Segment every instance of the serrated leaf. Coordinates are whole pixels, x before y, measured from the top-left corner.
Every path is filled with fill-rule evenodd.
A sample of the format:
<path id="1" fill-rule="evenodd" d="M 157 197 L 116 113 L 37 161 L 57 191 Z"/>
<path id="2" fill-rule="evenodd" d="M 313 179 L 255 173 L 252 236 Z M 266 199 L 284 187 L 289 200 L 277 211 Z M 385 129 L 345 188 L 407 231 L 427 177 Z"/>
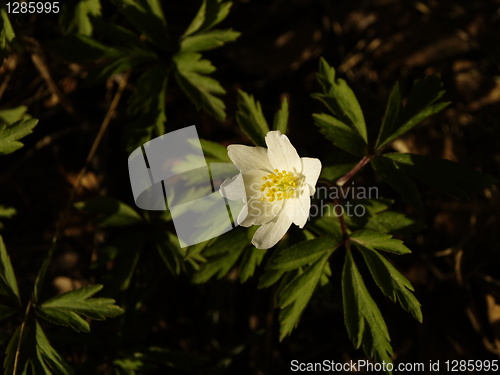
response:
<path id="1" fill-rule="evenodd" d="M 342 289 L 344 312 L 344 320 L 350 340 L 354 343 L 355 348 L 359 348 L 362 344 L 363 349 L 367 356 L 374 359 L 378 363 L 392 363 L 391 357 L 393 353 L 390 343 L 390 338 L 387 327 L 378 307 L 375 302 L 371 297 L 366 287 L 352 256 L 351 251 L 347 250 L 342 276 Z"/>
<path id="2" fill-rule="evenodd" d="M 79 0 L 78 2 L 71 4 L 71 2 L 65 7 L 63 7 L 63 11 L 60 19 L 60 23 L 62 27 L 63 34 L 78 33 L 89 36 L 92 35 L 93 27 L 91 19 L 93 17 L 97 17 L 101 15 L 101 7 L 100 0 Z"/>
<path id="3" fill-rule="evenodd" d="M 370 160 L 371 165 L 375 171 L 384 181 L 401 195 L 405 203 L 414 207 L 418 212 L 422 212 L 423 208 L 422 202 L 419 190 L 413 181 L 404 170 L 399 168 L 395 162 L 382 156 L 378 157 L 372 157 Z"/>
<path id="4" fill-rule="evenodd" d="M 343 123 L 356 130 L 359 134 L 365 143 L 367 143 L 367 134 L 365 120 L 360 106 L 353 92 L 344 80 L 336 77 L 335 69 L 328 64 L 325 59 L 321 58 L 317 78 L 323 89 L 323 94 L 313 94 L 313 98 L 322 101 L 335 117 Z"/>
<path id="5" fill-rule="evenodd" d="M 74 370 L 68 365 L 57 351 L 52 347 L 41 326 L 36 322 L 35 332 L 36 352 L 39 362 L 39 363 L 47 375 L 51 374 L 58 375 L 69 375 L 74 373 Z M 34 360 L 30 358 L 30 362 Z"/>
<path id="6" fill-rule="evenodd" d="M 209 31 L 202 33 L 186 37 L 181 41 L 180 45 L 181 51 L 192 52 L 197 52 L 214 49 L 221 47 L 226 43 L 235 41 L 239 37 L 241 33 L 230 29 L 226 30 L 217 30 Z"/>
<path id="7" fill-rule="evenodd" d="M 141 75 L 137 82 L 136 90 L 129 100 L 127 110 L 130 115 L 135 117 L 134 121 L 126 127 L 124 134 L 127 144 L 127 149 L 131 152 L 156 136 L 164 135 L 165 131 L 165 124 L 167 120 L 165 103 L 169 72 L 167 66 L 163 65 L 159 65 L 150 69 Z"/>
<path id="8" fill-rule="evenodd" d="M 21 304 L 19 290 L 17 282 L 12 265 L 3 240 L 2 236 L 0 236 L 0 294 L 3 294 L 7 296 L 11 307 L 15 307 L 19 308 Z"/>
<path id="9" fill-rule="evenodd" d="M 377 141 L 375 149 L 379 149 L 395 139 L 406 133 L 423 121 L 434 114 L 439 112 L 449 105 L 449 102 L 439 102 L 444 93 L 439 75 L 433 75 L 415 81 L 409 96 L 406 106 L 401 109 L 399 85 L 396 85 L 391 93 L 386 113 Z"/>
<path id="10" fill-rule="evenodd" d="M 202 109 L 220 121 L 224 121 L 226 116 L 224 102 L 215 95 L 225 95 L 225 91 L 219 82 L 208 75 L 216 70 L 209 60 L 203 59 L 201 54 L 192 52 L 180 52 L 174 56 L 173 61 L 176 68 L 175 75 L 177 82 L 181 88 L 198 110 Z"/>
<path id="11" fill-rule="evenodd" d="M 466 199 L 468 196 L 468 192 L 479 191 L 492 185 L 498 183 L 498 179 L 492 177 L 487 174 L 476 171 L 457 163 L 448 160 L 413 154 L 389 153 L 383 156 L 393 161 L 398 167 L 430 187 L 444 193 Z"/>
<path id="12" fill-rule="evenodd" d="M 288 105 L 288 101 L 286 97 L 282 99 L 282 101 L 280 110 L 277 112 L 274 118 L 273 125 L 273 130 L 277 130 L 281 132 L 282 134 L 286 134 L 287 133 L 288 121 L 289 114 Z"/>
<path id="13" fill-rule="evenodd" d="M 247 280 L 254 275 L 256 269 L 261 263 L 267 251 L 266 250 L 258 249 L 252 246 L 246 248 L 243 253 L 243 255 L 241 259 L 239 268 L 240 268 L 239 276 L 240 282 L 244 283 Z"/>
<path id="14" fill-rule="evenodd" d="M 266 147 L 265 138 L 270 129 L 262 112 L 260 103 L 253 98 L 253 96 L 248 94 L 241 90 L 238 90 L 238 98 L 237 105 L 238 109 L 236 113 L 236 119 L 240 127 L 252 141 L 256 145 Z"/>
<path id="15" fill-rule="evenodd" d="M 337 238 L 328 236 L 323 236 L 321 237 L 310 240 L 303 241 L 279 252 L 279 255 L 274 260 L 269 268 L 273 270 L 290 271 L 314 262 L 325 254 L 325 252 L 330 252 L 330 253 L 340 246 L 340 242 L 341 238 Z"/>
<path id="16" fill-rule="evenodd" d="M 44 302 L 35 308 L 38 316 L 46 320 L 55 324 L 71 327 L 78 332 L 89 332 L 90 328 L 89 324 L 83 317 L 95 320 L 103 320 L 109 317 L 115 317 L 125 312 L 119 306 L 115 305 L 115 300 L 108 298 L 90 298 L 104 287 L 101 285 L 93 285 L 68 292 L 52 298 Z"/>
<path id="17" fill-rule="evenodd" d="M 422 322 L 422 314 L 419 302 L 413 294 L 414 289 L 411 284 L 392 264 L 376 251 L 367 248 L 358 244 L 354 244 L 362 254 L 369 269 L 376 283 L 383 293 L 394 302 L 398 301 L 405 311 L 410 312 L 417 321 Z"/>
<path id="18" fill-rule="evenodd" d="M 366 153 L 366 144 L 359 134 L 349 126 L 338 119 L 332 116 L 325 114 L 313 114 L 313 117 L 315 124 L 323 135 L 336 146 L 356 156 L 364 156 Z"/>
<path id="19" fill-rule="evenodd" d="M 196 33 L 200 33 L 209 30 L 224 20 L 229 13 L 232 3 L 221 0 L 203 0 L 202 4 L 194 18 L 183 35 L 184 37 Z"/>
<path id="20" fill-rule="evenodd" d="M 281 309 L 279 316 L 280 324 L 280 341 L 290 334 L 297 325 L 303 312 L 307 305 L 323 273 L 323 270 L 331 252 L 326 252 L 322 257 L 318 259 L 312 264 L 302 273 L 298 275 L 286 285 L 283 289 L 278 292 L 277 304 Z"/>
<path id="21" fill-rule="evenodd" d="M 349 237 L 350 241 L 355 242 L 369 249 L 375 250 L 380 250 L 397 254 L 399 255 L 411 253 L 411 252 L 404 244 L 403 246 L 403 241 L 396 239 L 392 238 L 392 235 L 383 233 L 365 230 L 362 230 L 351 233 Z"/>
<path id="22" fill-rule="evenodd" d="M 143 220 L 136 210 L 124 203 L 114 198 L 101 196 L 89 201 L 75 203 L 74 205 L 77 209 L 93 215 L 97 216 L 96 221 L 101 225 L 105 227 L 117 227 L 133 225 L 141 223 Z"/>
<path id="23" fill-rule="evenodd" d="M 166 21 L 159 0 L 115 0 L 118 10 L 132 23 L 136 30 L 145 35 L 147 39 L 159 49 L 163 51 L 170 51 L 170 43 L 169 34 Z"/>
<path id="24" fill-rule="evenodd" d="M 5 374 L 14 374 L 15 363 L 17 362 L 16 375 L 27 375 L 28 373 L 38 375 L 70 375 L 74 374 L 74 370 L 68 365 L 62 357 L 51 345 L 42 328 L 36 320 L 32 321 L 28 321 L 23 330 L 22 338 L 20 338 L 21 330 L 21 326 L 17 329 L 9 342 L 6 350 L 4 364 Z M 18 346 L 20 350 L 17 352 Z"/>
<path id="25" fill-rule="evenodd" d="M 38 124 L 38 120 L 34 119 L 30 119 L 28 120 L 21 120 L 14 123 L 10 125 L 0 124 L 0 154 L 9 154 L 23 147 L 23 143 L 18 140 L 32 133 L 32 129 Z"/>

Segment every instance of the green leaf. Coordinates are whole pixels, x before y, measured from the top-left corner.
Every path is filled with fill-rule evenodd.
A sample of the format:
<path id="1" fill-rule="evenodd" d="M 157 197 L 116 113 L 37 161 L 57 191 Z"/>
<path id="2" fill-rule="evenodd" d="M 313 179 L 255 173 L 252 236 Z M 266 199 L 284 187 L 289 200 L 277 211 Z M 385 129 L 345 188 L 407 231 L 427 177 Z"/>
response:
<path id="1" fill-rule="evenodd" d="M 391 235 L 372 231 L 364 230 L 360 230 L 350 234 L 349 239 L 354 242 L 372 250 L 380 250 L 397 254 L 399 255 L 411 253 L 411 252 L 407 247 L 403 245 L 403 241 L 397 239 L 393 239 Z"/>
<path id="2" fill-rule="evenodd" d="M 114 198 L 101 196 L 91 201 L 81 202 L 74 203 L 74 207 L 89 214 L 96 215 L 96 219 L 99 224 L 105 227 L 119 227 L 133 225 L 141 223 L 143 220 L 139 214 L 133 208 Z"/>
<path id="3" fill-rule="evenodd" d="M 282 101 L 280 110 L 277 112 L 274 118 L 273 125 L 273 130 L 277 130 L 281 132 L 282 134 L 286 134 L 287 130 L 289 114 L 288 105 L 288 101 L 286 97 L 284 97 Z"/>
<path id="4" fill-rule="evenodd" d="M 36 348 L 36 352 L 39 363 L 47 375 L 51 374 L 58 375 L 66 375 L 73 374 L 74 370 L 67 364 L 59 353 L 52 347 L 41 326 L 36 322 L 35 332 Z M 30 358 L 31 361 L 34 360 Z"/>
<path id="5" fill-rule="evenodd" d="M 169 34 L 166 21 L 159 0 L 115 0 L 118 9 L 134 26 L 139 32 L 144 34 L 149 41 L 162 51 L 170 51 L 170 43 Z"/>
<path id="6" fill-rule="evenodd" d="M 167 267 L 171 274 L 177 275 L 180 274 L 182 265 L 183 251 L 180 247 L 177 237 L 173 234 L 169 232 L 165 231 L 157 231 L 155 234 L 155 243 L 159 254 L 163 261 Z"/>
<path id="7" fill-rule="evenodd" d="M 397 126 L 397 121 L 401 111 L 402 106 L 402 102 L 401 93 L 399 82 L 396 82 L 391 91 L 382 123 L 378 136 L 376 144 L 378 145 L 384 139 L 385 139 L 392 134 Z"/>
<path id="8" fill-rule="evenodd" d="M 265 137 L 269 131 L 269 127 L 265 118 L 262 112 L 261 106 L 258 101 L 254 100 L 253 96 L 248 94 L 241 90 L 238 90 L 238 97 L 236 119 L 240 127 L 252 141 L 256 145 L 265 147 Z"/>
<path id="9" fill-rule="evenodd" d="M 207 260 L 207 262 L 201 266 L 200 270 L 195 273 L 192 280 L 195 283 L 203 283 L 207 281 L 215 275 L 220 279 L 226 275 L 236 263 L 239 258 L 248 246 L 248 242 L 245 229 L 240 228 L 236 228 L 220 236 L 208 246 L 204 250 L 202 254 Z"/>
<path id="10" fill-rule="evenodd" d="M 27 106 L 22 105 L 17 107 L 3 110 L 0 111 L 0 123 L 11 124 L 18 121 L 23 120 L 28 120 L 30 116 L 26 114 L 27 110 Z"/>
<path id="11" fill-rule="evenodd" d="M 427 227 L 422 223 L 410 218 L 401 212 L 387 211 L 371 216 L 365 224 L 364 229 L 386 233 L 396 233 L 407 234 L 416 233 Z"/>
<path id="12" fill-rule="evenodd" d="M 375 149 L 379 149 L 395 139 L 406 133 L 423 121 L 434 114 L 439 112 L 449 105 L 449 102 L 445 102 L 439 101 L 444 94 L 443 85 L 438 75 L 433 75 L 415 81 L 409 96 L 406 106 L 401 110 L 401 96 L 398 83 L 395 85 L 391 93 L 382 126 L 377 141 Z"/>
<path id="13" fill-rule="evenodd" d="M 316 125 L 324 136 L 336 146 L 356 156 L 364 156 L 366 153 L 366 144 L 360 135 L 354 130 L 343 122 L 332 116 L 325 114 L 313 114 L 313 118 Z"/>
<path id="14" fill-rule="evenodd" d="M 244 282 L 254 275 L 256 267 L 260 265 L 267 251 L 266 250 L 258 249 L 252 246 L 253 247 L 248 247 L 244 250 L 242 258 L 240 264 L 240 272 L 239 274 L 240 282 Z"/>
<path id="15" fill-rule="evenodd" d="M 11 303 L 9 306 L 19 308 L 21 304 L 19 290 L 17 282 L 12 265 L 3 240 L 2 236 L 0 236 L 0 294 L 6 295 Z"/>
<path id="16" fill-rule="evenodd" d="M 383 293 L 394 302 L 398 301 L 406 312 L 410 312 L 417 321 L 422 322 L 422 314 L 419 302 L 413 294 L 414 289 L 409 281 L 387 260 L 375 250 L 368 249 L 361 245 L 355 244 L 362 254 L 369 269 L 376 283 Z"/>
<path id="17" fill-rule="evenodd" d="M 284 271 L 290 271 L 314 262 L 321 257 L 327 252 L 332 252 L 339 247 L 341 238 L 337 238 L 328 236 L 323 236 L 321 237 L 310 240 L 303 241 L 279 252 L 279 254 L 270 266 L 270 269 Z"/>
<path id="18" fill-rule="evenodd" d="M 376 363 L 392 363 L 391 357 L 393 353 L 390 343 L 390 338 L 387 327 L 378 307 L 370 295 L 366 287 L 352 256 L 351 251 L 347 250 L 342 276 L 342 289 L 344 312 L 344 320 L 348 334 L 356 349 L 362 345 L 364 351 L 369 358 L 374 358 Z"/>
<path id="19" fill-rule="evenodd" d="M 367 134 L 365 120 L 360 106 L 353 92 L 344 80 L 336 77 L 335 69 L 328 64 L 325 59 L 321 58 L 317 78 L 323 89 L 323 94 L 313 94 L 313 98 L 317 99 L 324 103 L 325 105 L 338 120 L 348 126 L 357 131 L 365 143 L 367 143 Z"/>
<path id="20" fill-rule="evenodd" d="M 95 320 L 103 320 L 109 317 L 115 317 L 124 313 L 123 309 L 116 305 L 114 299 L 106 298 L 90 298 L 104 287 L 101 285 L 92 285 L 94 286 L 85 287 L 59 295 L 48 300 L 36 307 L 36 312 L 38 316 L 52 323 L 70 327 L 78 332 L 89 332 L 90 328 L 89 323 L 83 317 Z"/>
<path id="21" fill-rule="evenodd" d="M 231 28 L 227 30 L 215 30 L 191 36 L 186 37 L 182 40 L 180 45 L 182 51 L 189 52 L 196 52 L 214 49 L 221 47 L 226 43 L 235 41 L 240 35 L 240 33 L 232 30 Z"/>
<path id="22" fill-rule="evenodd" d="M 443 193 L 466 199 L 469 192 L 479 191 L 492 185 L 498 183 L 498 179 L 492 177 L 484 173 L 475 171 L 458 163 L 453 162 L 448 160 L 413 154 L 389 153 L 383 156 L 391 160 L 401 169 L 414 177 L 423 183 Z"/>
<path id="23" fill-rule="evenodd" d="M 232 3 L 221 0 L 204 0 L 196 15 L 183 35 L 185 37 L 195 33 L 199 33 L 210 30 L 225 19 L 229 13 Z"/>
<path id="24" fill-rule="evenodd" d="M 21 329 L 20 325 L 10 340 L 5 353 L 4 367 L 5 371 L 4 374 L 14 374 L 14 364 L 17 362 L 16 374 L 23 375 L 31 374 L 40 375 L 70 375 L 74 374 L 74 370 L 66 363 L 62 357 L 51 345 L 42 328 L 36 320 L 26 322 L 22 335 L 20 339 Z M 30 372 L 27 371 L 30 367 Z"/>
<path id="25" fill-rule="evenodd" d="M 23 143 L 18 140 L 32 133 L 32 129 L 38 124 L 38 120 L 34 119 L 29 119 L 27 120 L 21 120 L 14 123 L 10 125 L 0 124 L 0 154 L 9 154 L 23 147 Z"/>
<path id="26" fill-rule="evenodd" d="M 2 64 L 4 59 L 8 57 L 10 46 L 10 44 L 14 38 L 15 34 L 7 14 L 6 10 L 2 7 L 0 10 L 0 65 Z"/>
<path id="27" fill-rule="evenodd" d="M 407 204 L 413 206 L 418 212 L 422 212 L 423 208 L 420 192 L 414 182 L 403 169 L 399 168 L 397 164 L 390 159 L 381 156 L 379 157 L 373 157 L 369 160 L 376 173 L 390 186 L 399 193 Z"/>
<path id="28" fill-rule="evenodd" d="M 281 309 L 279 317 L 280 323 L 280 341 L 290 334 L 297 325 L 303 312 L 309 301 L 323 273 L 323 270 L 331 252 L 326 252 L 302 273 L 298 275 L 279 292 L 277 299 L 277 304 Z"/>
<path id="29" fill-rule="evenodd" d="M 160 65 L 150 69 L 141 75 L 137 82 L 136 90 L 129 100 L 127 110 L 129 115 L 135 117 L 134 121 L 126 127 L 124 134 L 127 144 L 127 150 L 131 152 L 153 138 L 165 133 L 165 124 L 167 120 L 165 103 L 169 72 L 168 67 L 164 65 Z"/>
<path id="30" fill-rule="evenodd" d="M 204 154 L 207 157 L 212 157 L 217 159 L 218 161 L 228 163 L 232 163 L 228 155 L 227 148 L 218 143 L 202 139 L 200 139 L 200 143 Z"/>
<path id="31" fill-rule="evenodd" d="M 216 70 L 209 60 L 203 59 L 201 54 L 192 52 L 179 52 L 174 56 L 173 61 L 176 69 L 175 76 L 178 83 L 181 88 L 198 110 L 202 109 L 220 121 L 224 121 L 226 116 L 225 111 L 225 103 L 215 95 L 225 94 L 225 91 L 219 82 L 208 76 Z"/>
<path id="32" fill-rule="evenodd" d="M 9 219 L 13 217 L 16 213 L 17 212 L 15 208 L 10 207 L 6 207 L 2 205 L 0 205 L 0 219 Z M 0 224 L 0 229 L 3 229 L 3 225 L 1 221 Z"/>
<path id="33" fill-rule="evenodd" d="M 91 19 L 93 17 L 97 17 L 101 15 L 101 7 L 100 0 L 81 0 L 75 3 L 69 2 L 69 4 L 64 7 L 60 20 L 63 34 L 78 33 L 89 36 L 92 35 L 93 27 Z"/>

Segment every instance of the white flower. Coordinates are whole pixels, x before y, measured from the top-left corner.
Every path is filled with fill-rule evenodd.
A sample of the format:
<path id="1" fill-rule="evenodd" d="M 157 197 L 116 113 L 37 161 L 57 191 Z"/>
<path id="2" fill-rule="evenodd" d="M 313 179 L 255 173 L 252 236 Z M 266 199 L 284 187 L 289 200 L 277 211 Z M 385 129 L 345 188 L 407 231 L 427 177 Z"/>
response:
<path id="1" fill-rule="evenodd" d="M 272 247 L 283 237 L 292 223 L 303 228 L 309 216 L 310 206 L 310 196 L 315 193 L 315 186 L 321 170 L 321 163 L 319 159 L 309 158 L 300 158 L 296 150 L 291 144 L 287 136 L 278 131 L 270 131 L 265 138 L 268 148 L 239 145 L 228 145 L 228 155 L 241 173 L 231 179 L 224 181 L 220 188 L 220 193 L 225 197 L 231 200 L 243 200 L 246 204 L 239 214 L 237 220 L 238 224 L 247 227 L 254 225 L 260 225 L 251 242 L 256 248 L 265 249 Z"/>

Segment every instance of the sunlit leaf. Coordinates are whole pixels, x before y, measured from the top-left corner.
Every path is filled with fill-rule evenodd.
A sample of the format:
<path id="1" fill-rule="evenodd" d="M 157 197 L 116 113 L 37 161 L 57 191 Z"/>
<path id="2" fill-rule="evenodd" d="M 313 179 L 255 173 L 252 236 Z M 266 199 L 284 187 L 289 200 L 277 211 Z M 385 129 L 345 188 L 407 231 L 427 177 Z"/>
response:
<path id="1" fill-rule="evenodd" d="M 303 312 L 307 305 L 323 273 L 323 270 L 331 252 L 326 252 L 303 272 L 298 275 L 279 291 L 277 297 L 277 304 L 281 309 L 279 317 L 280 323 L 280 340 L 283 340 L 286 336 L 290 334 L 297 325 Z"/>
<path id="2" fill-rule="evenodd" d="M 350 234 L 349 239 L 369 249 L 374 250 L 380 250 L 397 254 L 399 255 L 411 253 L 411 252 L 404 244 L 403 246 L 403 241 L 396 239 L 392 238 L 392 235 L 388 234 L 365 230 L 360 230 Z"/>
<path id="3" fill-rule="evenodd" d="M 321 133 L 336 146 L 356 156 L 364 156 L 366 153 L 366 144 L 359 134 L 349 126 L 336 118 L 327 114 L 313 114 L 313 118 L 316 125 L 320 130 Z"/>
<path id="4" fill-rule="evenodd" d="M 38 120 L 34 119 L 29 119 L 27 120 L 21 120 L 9 125 L 4 124 L 0 124 L 0 154 L 9 154 L 23 147 L 23 144 L 19 140 L 32 133 L 32 129 L 38 124 Z"/>
<path id="5" fill-rule="evenodd" d="M 217 69 L 208 60 L 203 59 L 201 54 L 192 52 L 180 52 L 174 56 L 173 61 L 176 69 L 175 76 L 178 83 L 181 88 L 198 110 L 202 109 L 220 121 L 224 121 L 225 117 L 225 104 L 217 95 L 225 94 L 225 91 L 218 81 L 208 75 L 212 73 Z"/>
<path id="6" fill-rule="evenodd" d="M 83 317 L 95 320 L 103 320 L 108 317 L 116 317 L 125 311 L 115 304 L 115 300 L 108 298 L 90 298 L 95 294 L 102 289 L 103 285 L 92 285 L 94 286 L 85 287 L 58 295 L 44 302 L 35 309 L 38 316 L 52 323 L 70 327 L 78 332 L 89 332 L 90 328 L 89 323 Z"/>
<path id="7" fill-rule="evenodd" d="M 365 143 L 367 143 L 367 132 L 364 117 L 360 106 L 353 92 L 344 80 L 336 77 L 335 69 L 328 64 L 325 59 L 321 58 L 317 78 L 323 89 L 323 94 L 313 94 L 313 98 L 317 99 L 324 103 L 333 115 L 337 119 L 344 124 L 357 131 Z"/>
<path id="8" fill-rule="evenodd" d="M 238 109 L 236 115 L 236 119 L 240 127 L 252 141 L 256 145 L 265 147 L 265 137 L 270 130 L 267 122 L 263 114 L 260 103 L 253 98 L 253 96 L 248 94 L 241 90 L 238 90 L 238 104 L 237 102 Z"/>
<path id="9" fill-rule="evenodd" d="M 270 266 L 270 269 L 285 271 L 290 271 L 314 262 L 325 254 L 327 251 L 336 249 L 340 244 L 341 238 L 323 236 L 311 240 L 307 240 L 294 245 L 284 250 L 280 251 L 278 255 Z"/>
<path id="10" fill-rule="evenodd" d="M 352 256 L 351 251 L 347 251 L 342 276 L 342 291 L 344 311 L 344 320 L 350 340 L 354 343 L 355 348 L 359 348 L 362 345 L 367 356 L 374 359 L 378 363 L 392 363 L 391 357 L 393 353 L 390 341 L 390 337 L 384 320 L 377 305 L 370 295 L 361 276 Z"/>
<path id="11" fill-rule="evenodd" d="M 277 130 L 281 132 L 282 134 L 286 134 L 288 125 L 289 110 L 288 109 L 288 101 L 286 97 L 282 99 L 282 101 L 280 110 L 277 112 L 274 118 L 273 125 L 273 130 Z"/>
<path id="12" fill-rule="evenodd" d="M 355 244 L 362 254 L 375 281 L 384 294 L 394 302 L 398 301 L 405 310 L 411 313 L 416 320 L 422 323 L 422 314 L 419 302 L 413 294 L 414 289 L 411 284 L 392 264 L 376 251 L 366 248 L 359 244 Z"/>

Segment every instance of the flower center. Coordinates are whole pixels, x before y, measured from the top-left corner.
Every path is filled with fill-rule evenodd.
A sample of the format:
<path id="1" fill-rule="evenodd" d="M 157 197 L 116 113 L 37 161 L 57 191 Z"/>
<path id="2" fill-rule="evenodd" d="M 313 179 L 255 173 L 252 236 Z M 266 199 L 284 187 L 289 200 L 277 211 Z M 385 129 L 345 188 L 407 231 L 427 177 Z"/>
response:
<path id="1" fill-rule="evenodd" d="M 266 181 L 261 186 L 260 191 L 264 192 L 265 195 L 261 198 L 261 202 L 267 199 L 270 202 L 279 201 L 284 199 L 288 199 L 294 196 L 297 182 L 297 177 L 293 173 L 282 170 L 281 172 L 276 169 L 273 171 L 276 173 L 271 173 L 261 178 Z"/>

